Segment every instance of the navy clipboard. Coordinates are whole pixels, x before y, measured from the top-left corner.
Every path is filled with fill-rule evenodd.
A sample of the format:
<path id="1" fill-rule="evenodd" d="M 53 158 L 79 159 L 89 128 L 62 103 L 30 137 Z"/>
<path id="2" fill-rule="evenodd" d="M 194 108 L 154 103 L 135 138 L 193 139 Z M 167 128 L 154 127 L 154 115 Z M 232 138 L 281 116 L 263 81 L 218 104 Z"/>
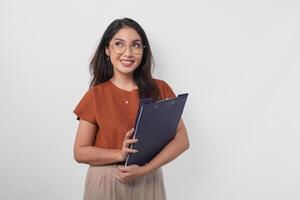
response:
<path id="1" fill-rule="evenodd" d="M 174 98 L 165 100 L 154 101 L 150 98 L 145 98 L 140 100 L 140 103 L 136 118 L 134 135 L 133 138 L 137 138 L 138 142 L 131 145 L 130 148 L 133 148 L 139 150 L 137 153 L 128 154 L 125 162 L 125 166 L 136 164 L 141 166 L 144 165 L 150 161 L 172 140 L 175 136 L 179 121 L 181 118 L 183 111 L 188 95 L 186 92 L 185 94 L 181 94 Z"/>

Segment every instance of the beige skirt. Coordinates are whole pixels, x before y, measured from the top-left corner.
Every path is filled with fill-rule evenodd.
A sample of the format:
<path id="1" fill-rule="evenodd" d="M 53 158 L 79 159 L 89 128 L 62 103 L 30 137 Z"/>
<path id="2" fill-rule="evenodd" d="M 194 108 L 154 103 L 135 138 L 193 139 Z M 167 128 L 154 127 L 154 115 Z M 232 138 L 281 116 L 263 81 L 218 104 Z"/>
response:
<path id="1" fill-rule="evenodd" d="M 164 183 L 163 178 L 162 169 L 160 168 L 155 171 L 144 176 L 138 178 L 129 183 L 124 183 L 119 181 L 116 176 L 117 165 L 108 165 L 106 166 L 89 166 L 86 178 L 84 196 L 84 200 L 165 200 L 166 198 Z"/>

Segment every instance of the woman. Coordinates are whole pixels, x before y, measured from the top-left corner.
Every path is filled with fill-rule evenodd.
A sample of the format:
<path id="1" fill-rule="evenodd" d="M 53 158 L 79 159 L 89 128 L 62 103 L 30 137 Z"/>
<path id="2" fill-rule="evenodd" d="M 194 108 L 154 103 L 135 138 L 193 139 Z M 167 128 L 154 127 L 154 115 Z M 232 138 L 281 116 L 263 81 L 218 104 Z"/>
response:
<path id="1" fill-rule="evenodd" d="M 133 20 L 128 18 L 114 20 L 109 26 L 103 36 L 92 60 L 90 64 L 90 70 L 92 77 L 90 87 L 74 110 L 78 120 L 80 120 L 75 142 L 74 147 L 74 157 L 77 162 L 89 164 L 85 185 L 84 199 L 89 200 L 103 200 L 126 199 L 146 200 L 151 199 L 155 200 L 166 199 L 163 177 L 161 167 L 167 163 L 174 159 L 189 147 L 188 136 L 182 120 L 180 120 L 175 137 L 160 153 L 147 164 L 143 166 L 133 165 L 124 167 L 124 161 L 128 153 L 136 153 L 137 150 L 129 148 L 129 145 L 138 141 L 135 139 L 131 139 L 134 131 L 133 129 L 140 98 L 150 97 L 156 100 L 175 97 L 174 93 L 168 84 L 164 81 L 152 78 L 151 72 L 152 62 L 152 55 L 149 43 L 146 35 L 141 26 Z"/>

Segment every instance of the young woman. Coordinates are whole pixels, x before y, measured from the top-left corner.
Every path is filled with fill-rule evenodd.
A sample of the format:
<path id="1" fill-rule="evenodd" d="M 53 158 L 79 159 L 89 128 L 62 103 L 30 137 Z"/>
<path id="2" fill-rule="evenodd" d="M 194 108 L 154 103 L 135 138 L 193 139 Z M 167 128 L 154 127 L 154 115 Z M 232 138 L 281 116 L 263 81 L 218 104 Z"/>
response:
<path id="1" fill-rule="evenodd" d="M 77 162 L 89 164 L 85 185 L 84 200 L 125 200 L 129 199 L 142 200 L 157 200 L 166 199 L 163 177 L 161 167 L 174 159 L 189 147 L 189 143 L 186 129 L 182 120 L 180 120 L 175 137 L 160 153 L 147 164 L 143 166 L 133 165 L 124 167 L 124 161 L 128 153 L 135 153 L 138 151 L 129 148 L 129 145 L 138 141 L 135 139 L 131 139 L 134 131 L 133 129 L 140 98 L 150 97 L 156 100 L 175 97 L 176 96 L 168 84 L 164 81 L 152 78 L 151 72 L 152 62 L 152 55 L 149 43 L 146 34 L 140 25 L 132 19 L 126 18 L 115 20 L 110 24 L 104 33 L 95 54 L 90 63 L 90 70 L 92 77 L 90 87 L 74 110 L 78 120 L 80 120 L 74 146 L 74 157 Z"/>

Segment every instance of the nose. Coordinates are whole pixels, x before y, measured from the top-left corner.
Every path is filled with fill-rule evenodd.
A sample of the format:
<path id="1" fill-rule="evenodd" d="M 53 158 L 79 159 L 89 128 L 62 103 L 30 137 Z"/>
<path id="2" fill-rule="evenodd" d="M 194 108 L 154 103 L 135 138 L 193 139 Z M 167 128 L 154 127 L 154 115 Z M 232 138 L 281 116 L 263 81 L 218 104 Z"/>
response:
<path id="1" fill-rule="evenodd" d="M 125 51 L 123 55 L 127 57 L 132 57 L 133 55 L 132 48 L 131 50 L 130 46 L 127 45 Z"/>

